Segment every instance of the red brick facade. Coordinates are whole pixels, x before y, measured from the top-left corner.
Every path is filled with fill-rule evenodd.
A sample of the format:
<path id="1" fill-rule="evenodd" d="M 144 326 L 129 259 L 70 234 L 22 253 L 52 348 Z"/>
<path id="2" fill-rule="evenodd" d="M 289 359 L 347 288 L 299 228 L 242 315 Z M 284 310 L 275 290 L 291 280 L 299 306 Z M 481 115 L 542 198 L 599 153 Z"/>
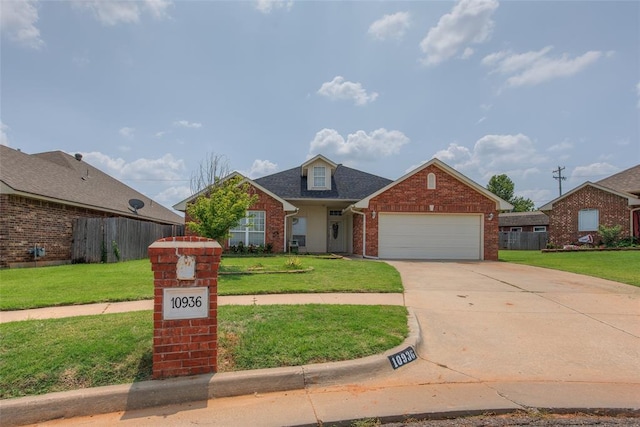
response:
<path id="1" fill-rule="evenodd" d="M 154 317 L 153 362 L 152 374 L 155 379 L 217 372 L 217 279 L 222 249 L 215 241 L 194 236 L 162 238 L 151 245 L 148 252 L 154 275 Z M 200 318 L 166 320 L 163 308 L 165 289 L 207 287 L 209 304 L 206 317 Z M 183 280 L 178 278 L 177 265 L 180 257 L 190 257 L 195 263 L 194 278 Z"/>
<path id="2" fill-rule="evenodd" d="M 272 244 L 274 253 L 284 252 L 284 224 L 285 212 L 283 209 L 282 203 L 255 187 L 251 186 L 249 192 L 258 195 L 258 201 L 251 206 L 248 210 L 256 210 L 265 211 L 265 244 Z M 192 220 L 185 211 L 185 225 Z M 185 232 L 186 236 L 195 234 L 186 227 Z M 228 240 L 219 244 L 228 250 Z"/>
<path id="3" fill-rule="evenodd" d="M 593 236 L 595 245 L 600 242 L 600 237 L 597 231 L 578 231 L 578 221 L 579 211 L 583 209 L 597 209 L 599 213 L 599 224 L 608 227 L 619 225 L 622 227 L 622 236 L 631 236 L 630 221 L 630 211 L 627 199 L 603 190 L 587 185 L 553 204 L 553 208 L 549 213 L 549 240 L 551 244 L 558 246 L 577 243 L 578 238 L 589 234 Z"/>
<path id="4" fill-rule="evenodd" d="M 448 213 L 463 214 L 480 213 L 484 214 L 484 260 L 498 260 L 498 212 L 496 208 L 496 202 L 434 165 L 430 165 L 411 176 L 379 195 L 371 199 L 368 209 L 361 211 L 367 215 L 366 226 L 366 256 L 378 256 L 378 216 L 372 218 L 371 212 L 377 212 L 430 213 L 439 214 Z M 353 228 L 353 248 L 355 254 L 362 254 L 362 215 L 354 215 Z M 434 173 L 436 178 L 436 189 L 427 189 L 427 177 L 429 173 Z M 493 220 L 488 219 L 493 212 Z M 433 204 L 433 212 L 429 209 Z"/>
<path id="5" fill-rule="evenodd" d="M 2 194 L 0 198 L 0 212 L 2 212 L 2 221 L 0 221 L 0 268 L 5 268 L 13 265 L 33 262 L 33 256 L 28 251 L 36 244 L 45 248 L 46 256 L 41 262 L 50 264 L 71 262 L 71 253 L 73 220 L 80 218 L 92 218 L 113 216 L 108 213 L 64 205 L 57 203 L 32 199 L 14 195 Z"/>

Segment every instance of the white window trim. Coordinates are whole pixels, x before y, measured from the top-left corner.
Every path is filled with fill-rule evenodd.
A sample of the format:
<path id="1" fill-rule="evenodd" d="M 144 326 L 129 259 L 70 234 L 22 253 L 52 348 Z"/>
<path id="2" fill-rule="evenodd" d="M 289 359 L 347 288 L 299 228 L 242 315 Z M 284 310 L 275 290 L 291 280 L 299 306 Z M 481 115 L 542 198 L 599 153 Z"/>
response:
<path id="1" fill-rule="evenodd" d="M 324 166 L 314 166 L 312 169 L 312 188 L 319 189 L 326 189 L 327 187 L 326 181 L 327 173 L 327 168 Z M 320 179 L 321 177 L 322 181 L 322 185 L 315 185 L 317 184 L 316 179 Z M 316 175 L 316 171 L 322 171 L 322 176 L 318 175 Z"/>
<path id="2" fill-rule="evenodd" d="M 250 245 L 250 236 L 254 236 L 258 234 L 262 235 L 262 245 L 266 244 L 266 235 L 265 231 L 266 227 L 266 212 L 259 210 L 251 210 L 246 212 L 244 219 L 247 222 L 251 223 L 252 217 L 256 215 L 256 213 L 261 213 L 264 220 L 263 223 L 263 230 L 255 230 L 253 225 L 250 227 L 245 225 L 243 226 L 238 226 L 229 230 L 229 233 L 244 233 L 243 244 L 246 246 Z M 231 238 L 228 239 L 228 244 L 231 245 Z"/>
<path id="3" fill-rule="evenodd" d="M 523 228 L 521 227 L 511 227 L 510 230 L 510 232 L 522 232 L 523 230 Z"/>
<path id="4" fill-rule="evenodd" d="M 599 209 L 581 209 L 578 213 L 578 232 L 589 231 L 598 231 L 599 219 Z"/>
<path id="5" fill-rule="evenodd" d="M 547 227 L 545 226 L 534 226 L 533 229 L 534 232 L 545 232 L 547 231 Z"/>
<path id="6" fill-rule="evenodd" d="M 431 190 L 436 189 L 436 175 L 433 173 L 429 173 L 427 176 L 427 189 Z"/>

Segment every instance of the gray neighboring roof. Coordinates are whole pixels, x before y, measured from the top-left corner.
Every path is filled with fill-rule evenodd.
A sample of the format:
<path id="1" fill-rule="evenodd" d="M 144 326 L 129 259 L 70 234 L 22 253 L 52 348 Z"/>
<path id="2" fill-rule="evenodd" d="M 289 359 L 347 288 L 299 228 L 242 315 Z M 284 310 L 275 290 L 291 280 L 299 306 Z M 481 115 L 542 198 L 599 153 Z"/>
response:
<path id="1" fill-rule="evenodd" d="M 391 183 L 391 180 L 347 167 L 342 165 L 338 165 L 332 177 L 331 190 L 307 190 L 307 176 L 301 176 L 301 170 L 299 166 L 288 170 L 252 180 L 258 184 L 284 199 L 290 200 L 301 199 L 329 199 L 351 201 L 358 201 Z"/>
<path id="2" fill-rule="evenodd" d="M 183 218 L 172 211 L 87 163 L 61 151 L 54 151 L 29 155 L 0 144 L 0 179 L 2 193 L 16 194 L 26 197 L 117 214 L 121 216 L 170 224 L 183 224 Z M 137 214 L 129 210 L 129 199 L 140 199 L 146 204 Z"/>
<path id="3" fill-rule="evenodd" d="M 640 197 L 640 165 L 637 165 L 615 174 L 602 180 L 595 182 L 600 185 L 621 192 L 630 193 Z"/>
<path id="4" fill-rule="evenodd" d="M 541 211 L 535 211 L 531 212 L 521 212 L 499 213 L 499 226 L 502 227 L 525 226 L 547 226 L 549 223 L 549 217 Z"/>

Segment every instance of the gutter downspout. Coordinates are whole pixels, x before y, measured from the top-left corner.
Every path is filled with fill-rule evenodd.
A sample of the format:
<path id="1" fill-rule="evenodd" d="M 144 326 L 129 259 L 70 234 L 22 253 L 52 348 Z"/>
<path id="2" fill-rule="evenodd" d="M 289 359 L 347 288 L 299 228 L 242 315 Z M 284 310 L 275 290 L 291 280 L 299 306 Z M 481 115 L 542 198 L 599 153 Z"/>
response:
<path id="1" fill-rule="evenodd" d="M 349 211 L 355 214 L 357 214 L 362 215 L 363 221 L 363 230 L 362 243 L 363 251 L 362 249 L 363 255 L 362 253 L 363 258 L 370 259 L 378 259 L 377 257 L 367 256 L 366 253 L 366 214 L 354 210 L 354 206 L 350 204 L 349 209 Z"/>
<path id="2" fill-rule="evenodd" d="M 290 217 L 297 215 L 299 211 L 299 208 L 296 208 L 295 212 L 285 215 L 284 220 L 284 233 L 283 240 L 284 238 L 284 242 L 283 250 L 284 248 L 284 253 L 287 253 L 287 219 Z"/>

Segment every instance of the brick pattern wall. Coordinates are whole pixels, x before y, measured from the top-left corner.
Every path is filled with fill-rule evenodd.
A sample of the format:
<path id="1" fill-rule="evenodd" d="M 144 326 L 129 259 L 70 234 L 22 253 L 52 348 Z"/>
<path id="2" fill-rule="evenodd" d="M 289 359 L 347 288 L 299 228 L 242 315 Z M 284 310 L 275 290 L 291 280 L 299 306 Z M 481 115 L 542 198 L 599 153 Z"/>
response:
<path id="1" fill-rule="evenodd" d="M 577 243 L 579 238 L 589 234 L 593 235 L 594 243 L 598 244 L 601 239 L 597 231 L 578 231 L 578 217 L 580 209 L 599 209 L 599 224 L 608 227 L 618 225 L 622 226 L 622 236 L 631 236 L 630 223 L 630 211 L 626 199 L 611 193 L 590 186 L 586 186 L 553 204 L 553 208 L 549 215 L 549 239 L 551 244 L 558 246 Z"/>
<path id="2" fill-rule="evenodd" d="M 362 210 L 367 216 L 366 256 L 378 256 L 378 216 L 372 219 L 371 212 L 435 213 L 437 214 L 450 213 L 462 214 L 467 213 L 480 213 L 485 214 L 484 227 L 484 260 L 498 260 L 498 213 L 495 202 L 442 170 L 435 165 L 431 165 L 409 177 L 371 200 L 368 209 Z M 354 215 L 354 238 L 353 243 L 354 253 L 362 254 L 362 218 L 358 215 Z M 427 177 L 429 173 L 434 173 L 436 177 L 436 189 L 427 190 Z M 490 213 L 494 214 L 493 220 L 487 219 Z M 430 211 L 430 204 L 435 208 Z"/>
<path id="3" fill-rule="evenodd" d="M 108 213 L 75 207 L 13 195 L 1 194 L 0 199 L 0 210 L 2 218 L 0 222 L 0 269 L 16 264 L 33 262 L 33 256 L 27 251 L 36 244 L 46 249 L 46 256 L 38 260 L 39 264 L 62 262 L 71 262 L 72 227 L 74 219 L 85 217 L 90 218 L 114 216 Z"/>
<path id="4" fill-rule="evenodd" d="M 222 249 L 214 240 L 193 236 L 183 236 L 180 237 L 160 239 L 150 246 L 149 255 L 154 275 L 154 317 L 153 362 L 152 375 L 155 379 L 217 372 L 217 278 Z M 177 287 L 209 287 L 209 305 L 207 318 L 195 319 L 163 320 L 163 297 L 164 289 Z M 177 261 L 181 255 L 194 257 L 196 262 L 195 280 L 177 280 Z"/>
<path id="5" fill-rule="evenodd" d="M 282 203 L 260 190 L 254 187 L 250 187 L 250 193 L 259 195 L 258 201 L 249 208 L 249 210 L 260 210 L 265 211 L 265 244 L 270 243 L 273 245 L 273 253 L 285 252 L 284 243 L 284 223 L 285 213 L 283 209 Z M 185 211 L 185 225 L 193 219 Z M 187 226 L 185 230 L 185 235 L 195 235 Z M 228 240 L 224 242 L 218 242 L 226 249 L 228 249 Z"/>

